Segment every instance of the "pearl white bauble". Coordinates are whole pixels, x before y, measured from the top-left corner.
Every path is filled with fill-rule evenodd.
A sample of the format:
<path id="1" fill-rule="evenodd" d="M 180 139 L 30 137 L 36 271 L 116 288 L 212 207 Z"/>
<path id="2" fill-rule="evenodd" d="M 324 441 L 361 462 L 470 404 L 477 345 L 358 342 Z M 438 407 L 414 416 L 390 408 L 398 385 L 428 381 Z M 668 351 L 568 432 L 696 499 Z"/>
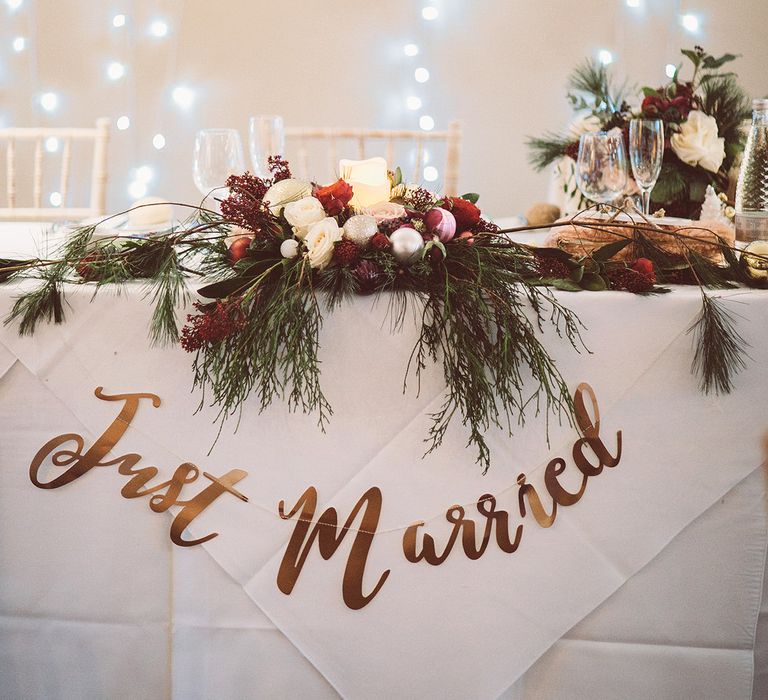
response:
<path id="1" fill-rule="evenodd" d="M 286 239 L 281 243 L 280 250 L 282 257 L 290 259 L 296 257 L 298 253 L 299 244 L 297 240 L 293 239 Z"/>
<path id="2" fill-rule="evenodd" d="M 138 200 L 132 204 L 132 209 L 128 214 L 129 226 L 142 227 L 148 227 L 161 224 L 165 224 L 171 221 L 173 217 L 173 210 L 172 205 L 165 200 L 159 197 L 149 196 Z M 133 207 L 141 207 L 135 209 Z"/>
<path id="3" fill-rule="evenodd" d="M 378 229 L 377 223 L 375 217 L 363 214 L 350 217 L 344 225 L 343 230 L 343 237 L 362 247 L 366 247 L 371 238 L 377 233 Z"/>
<path id="4" fill-rule="evenodd" d="M 312 185 L 308 182 L 296 179 L 289 178 L 277 182 L 270 187 L 265 194 L 263 200 L 270 205 L 271 212 L 275 215 L 279 215 L 286 204 L 306 197 L 312 195 Z"/>
<path id="5" fill-rule="evenodd" d="M 424 247 L 424 242 L 420 233 L 412 228 L 406 227 L 402 227 L 391 233 L 390 240 L 394 257 L 403 265 L 408 265 L 418 260 Z"/>

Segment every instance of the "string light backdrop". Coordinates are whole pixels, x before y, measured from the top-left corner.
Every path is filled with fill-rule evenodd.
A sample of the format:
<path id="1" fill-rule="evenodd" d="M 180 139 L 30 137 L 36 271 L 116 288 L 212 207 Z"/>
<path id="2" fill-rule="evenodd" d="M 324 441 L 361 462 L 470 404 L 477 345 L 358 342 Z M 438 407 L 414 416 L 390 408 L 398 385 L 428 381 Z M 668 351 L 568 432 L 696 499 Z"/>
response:
<path id="1" fill-rule="evenodd" d="M 388 128 L 444 129 L 453 118 L 463 120 L 462 182 L 483 191 L 482 203 L 493 215 L 513 214 L 545 196 L 547 176 L 531 173 L 524 144 L 526 135 L 563 127 L 570 117 L 561 93 L 566 75 L 583 56 L 590 55 L 646 84 L 660 83 L 677 66 L 680 47 L 701 43 L 714 53 L 736 50 L 745 56 L 736 66 L 744 85 L 756 95 L 768 92 L 764 72 L 768 51 L 762 27 L 768 26 L 768 3 L 735 0 L 725 6 L 717 0 L 670 3 L 663 0 L 585 0 L 577 5 L 563 0 L 545 5 L 535 1 L 391 0 L 387 3 L 322 3 L 299 0 L 211 3 L 196 0 L 110 0 L 100 4 L 84 0 L 2 0 L 0 7 L 0 126 L 89 125 L 100 115 L 113 120 L 109 206 L 118 208 L 145 194 L 188 199 L 197 197 L 191 178 L 191 152 L 195 132 L 202 127 L 235 127 L 246 137 L 248 115 L 280 112 L 291 126 L 364 126 Z M 442 175 L 437 155 L 428 152 L 421 175 L 427 184 L 439 186 Z M 52 162 L 62 154 L 55 139 L 47 140 L 44 147 Z M 45 191 L 50 203 L 60 203 L 61 194 L 51 187 Z"/>

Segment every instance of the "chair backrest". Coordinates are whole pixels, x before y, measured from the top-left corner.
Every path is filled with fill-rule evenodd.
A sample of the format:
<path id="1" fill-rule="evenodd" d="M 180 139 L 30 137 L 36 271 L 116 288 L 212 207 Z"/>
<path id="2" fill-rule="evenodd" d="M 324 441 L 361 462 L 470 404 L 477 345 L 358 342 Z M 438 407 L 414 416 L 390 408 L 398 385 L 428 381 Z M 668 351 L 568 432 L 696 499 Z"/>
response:
<path id="1" fill-rule="evenodd" d="M 411 145 L 414 149 L 412 164 L 407 165 L 408 171 L 402 174 L 408 181 L 419 184 L 424 181 L 425 149 L 434 145 L 444 145 L 445 161 L 442 173 L 443 193 L 449 196 L 457 196 L 458 190 L 461 126 L 459 121 L 450 122 L 446 131 L 428 131 L 390 130 L 355 128 L 332 128 L 286 127 L 285 132 L 288 152 L 297 176 L 305 179 L 320 176 L 316 171 L 311 171 L 309 165 L 310 150 L 313 143 L 325 142 L 325 152 L 331 173 L 338 173 L 339 158 L 355 157 L 363 159 L 373 156 L 384 156 L 390 166 L 398 165 L 395 158 L 396 148 Z M 291 144 L 295 144 L 295 160 Z"/>
<path id="2" fill-rule="evenodd" d="M 5 144 L 5 207 L 0 206 L 0 220 L 29 221 L 75 220 L 104 214 L 106 209 L 107 157 L 110 121 L 103 118 L 97 120 L 94 128 L 0 128 L 0 150 Z M 72 142 L 93 142 L 93 152 L 89 201 L 86 207 L 67 206 L 70 181 Z M 58 189 L 61 199 L 61 206 L 43 206 L 43 184 L 45 141 L 52 138 L 63 144 L 58 182 Z M 32 206 L 18 206 L 19 185 L 17 174 L 18 145 L 30 142 L 34 147 L 31 190 Z"/>

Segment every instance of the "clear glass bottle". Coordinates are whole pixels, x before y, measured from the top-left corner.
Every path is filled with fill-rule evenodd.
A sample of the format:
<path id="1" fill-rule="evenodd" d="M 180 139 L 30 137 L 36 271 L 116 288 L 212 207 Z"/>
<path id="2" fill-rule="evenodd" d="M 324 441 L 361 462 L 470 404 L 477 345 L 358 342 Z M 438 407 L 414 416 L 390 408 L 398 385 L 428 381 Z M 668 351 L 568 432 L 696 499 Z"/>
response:
<path id="1" fill-rule="evenodd" d="M 768 99 L 754 99 L 753 104 L 753 116 L 739 175 L 736 194 L 736 238 L 743 241 L 768 240 Z"/>

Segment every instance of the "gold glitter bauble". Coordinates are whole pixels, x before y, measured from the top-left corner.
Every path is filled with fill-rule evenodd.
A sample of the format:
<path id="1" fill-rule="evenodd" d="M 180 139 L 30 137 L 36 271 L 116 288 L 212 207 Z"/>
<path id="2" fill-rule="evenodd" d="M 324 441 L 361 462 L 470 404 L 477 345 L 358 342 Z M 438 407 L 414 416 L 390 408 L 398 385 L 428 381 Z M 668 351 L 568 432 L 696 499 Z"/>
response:
<path id="1" fill-rule="evenodd" d="M 741 256 L 741 262 L 742 268 L 747 275 L 760 286 L 768 286 L 768 241 L 761 241 L 754 241 L 746 246 Z"/>

